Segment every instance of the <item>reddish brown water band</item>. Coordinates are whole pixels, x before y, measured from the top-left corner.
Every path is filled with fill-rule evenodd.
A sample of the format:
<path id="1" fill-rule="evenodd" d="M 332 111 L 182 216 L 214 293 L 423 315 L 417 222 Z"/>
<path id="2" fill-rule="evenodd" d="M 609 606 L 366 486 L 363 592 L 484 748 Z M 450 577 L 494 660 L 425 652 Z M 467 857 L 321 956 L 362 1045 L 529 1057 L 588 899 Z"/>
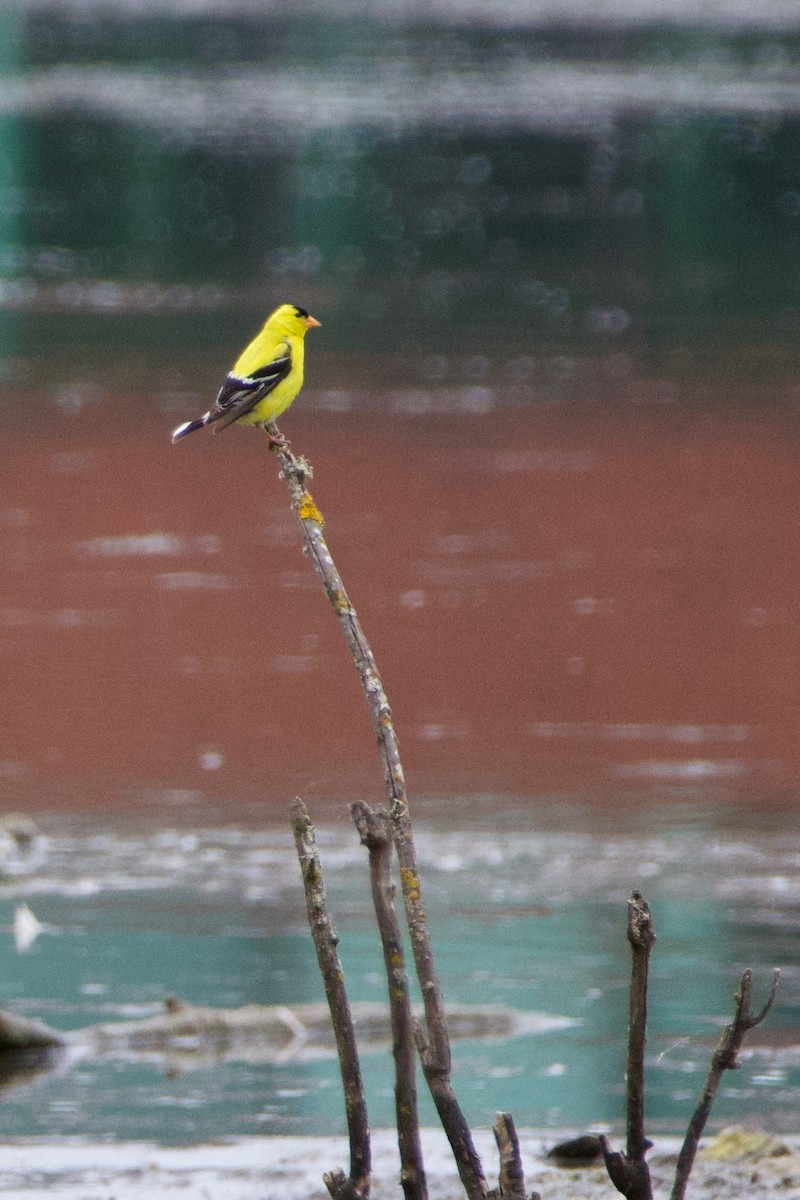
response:
<path id="1" fill-rule="evenodd" d="M 649 407 L 615 412 L 544 405 L 470 416 L 405 417 L 292 411 L 283 427 L 315 467 L 314 496 L 326 517 L 329 544 L 375 651 L 393 709 L 411 792 L 578 790 L 590 798 L 633 788 L 718 787 L 758 797 L 790 792 L 800 784 L 800 503 L 796 420 L 789 412 L 759 416 Z M 366 706 L 336 620 L 306 558 L 273 457 L 256 431 L 233 430 L 218 439 L 200 434 L 173 448 L 163 414 L 133 422 L 102 414 L 0 442 L 4 493 L 0 510 L 0 660 L 4 717 L 0 737 L 0 781 L 3 805 L 78 803 L 107 806 L 148 787 L 167 796 L 259 801 L 281 813 L 295 792 L 318 803 L 353 795 L 380 798 L 381 778 Z"/>

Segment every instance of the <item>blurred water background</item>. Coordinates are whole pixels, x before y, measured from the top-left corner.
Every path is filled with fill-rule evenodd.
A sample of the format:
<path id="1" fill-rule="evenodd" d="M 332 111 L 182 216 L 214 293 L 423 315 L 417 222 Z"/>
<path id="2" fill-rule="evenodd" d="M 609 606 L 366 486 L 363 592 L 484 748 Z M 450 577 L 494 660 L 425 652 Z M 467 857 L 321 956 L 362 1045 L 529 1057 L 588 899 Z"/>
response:
<path id="1" fill-rule="evenodd" d="M 800 781 L 797 460 L 800 389 L 800 43 L 793 4 L 524 2 L 176 3 L 28 0 L 0 12 L 0 676 L 0 794 L 4 808 L 37 812 L 46 832 L 40 863 L 3 884 L 9 925 L 23 895 L 51 931 L 20 957 L 7 931 L 0 1001 L 64 1025 L 148 1010 L 170 991 L 204 1004 L 287 1003 L 319 997 L 284 813 L 299 792 L 325 826 L 357 998 L 378 999 L 382 986 L 345 801 L 380 798 L 380 775 L 358 682 L 299 541 L 274 464 L 253 430 L 170 446 L 171 427 L 206 408 L 231 360 L 277 302 L 299 302 L 324 323 L 309 339 L 306 388 L 282 428 L 313 463 L 329 541 L 381 664 L 422 829 L 447 995 L 559 1012 L 586 1022 L 555 1039 L 499 1047 L 459 1048 L 470 1118 L 487 1125 L 501 1106 L 529 1125 L 619 1120 L 625 970 L 624 897 L 637 884 L 660 906 L 652 1116 L 657 1129 L 679 1126 L 741 966 L 787 968 L 774 1033 L 788 1044 L 782 1057 L 753 1059 L 722 1097 L 719 1120 L 756 1113 L 776 1127 L 798 1131 L 797 787 Z M 173 1079 L 156 1065 L 114 1064 L 47 1079 L 5 1097 L 5 1130 L 200 1139 L 223 1133 L 341 1130 L 335 1067 L 226 1065 Z M 389 1123 L 391 1087 L 383 1058 L 370 1066 L 374 1124 Z"/>

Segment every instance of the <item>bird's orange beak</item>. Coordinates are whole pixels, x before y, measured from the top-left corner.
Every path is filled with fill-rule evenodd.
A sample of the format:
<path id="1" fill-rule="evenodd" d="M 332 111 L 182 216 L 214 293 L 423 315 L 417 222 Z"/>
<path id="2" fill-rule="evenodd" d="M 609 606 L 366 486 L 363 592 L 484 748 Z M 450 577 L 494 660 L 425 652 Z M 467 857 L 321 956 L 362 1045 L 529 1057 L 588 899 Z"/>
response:
<path id="1" fill-rule="evenodd" d="M 306 328 L 310 329 L 321 326 L 321 323 L 311 315 L 308 315 L 305 319 Z"/>

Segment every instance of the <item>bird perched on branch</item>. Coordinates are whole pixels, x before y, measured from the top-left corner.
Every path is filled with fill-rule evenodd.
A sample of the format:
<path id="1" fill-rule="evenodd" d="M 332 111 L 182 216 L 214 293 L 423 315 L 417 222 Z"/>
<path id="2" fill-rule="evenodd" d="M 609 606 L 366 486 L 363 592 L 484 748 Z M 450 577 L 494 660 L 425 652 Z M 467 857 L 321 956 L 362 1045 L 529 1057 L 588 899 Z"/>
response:
<path id="1" fill-rule="evenodd" d="M 307 331 L 321 324 L 304 309 L 290 304 L 282 304 L 270 315 L 261 330 L 240 355 L 227 376 L 210 410 L 201 417 L 181 424 L 172 433 L 173 443 L 203 426 L 210 426 L 215 434 L 232 423 L 267 426 L 289 408 L 303 385 L 304 341 Z M 272 443 L 285 444 L 267 431 Z"/>

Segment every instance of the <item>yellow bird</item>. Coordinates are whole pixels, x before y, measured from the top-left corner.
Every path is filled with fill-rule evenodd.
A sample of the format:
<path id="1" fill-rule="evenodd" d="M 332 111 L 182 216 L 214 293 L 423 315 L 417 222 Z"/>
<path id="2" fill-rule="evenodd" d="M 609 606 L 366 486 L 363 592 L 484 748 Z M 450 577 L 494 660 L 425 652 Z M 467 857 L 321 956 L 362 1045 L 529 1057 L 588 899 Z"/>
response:
<path id="1" fill-rule="evenodd" d="M 210 410 L 201 417 L 181 424 L 172 433 L 173 442 L 207 425 L 216 433 L 233 423 L 264 426 L 278 418 L 292 403 L 302 387 L 304 370 L 304 338 L 309 329 L 321 326 L 305 309 L 289 304 L 282 304 L 270 315 L 261 330 L 241 354 L 228 374 Z M 281 441 L 268 434 L 273 443 Z"/>

